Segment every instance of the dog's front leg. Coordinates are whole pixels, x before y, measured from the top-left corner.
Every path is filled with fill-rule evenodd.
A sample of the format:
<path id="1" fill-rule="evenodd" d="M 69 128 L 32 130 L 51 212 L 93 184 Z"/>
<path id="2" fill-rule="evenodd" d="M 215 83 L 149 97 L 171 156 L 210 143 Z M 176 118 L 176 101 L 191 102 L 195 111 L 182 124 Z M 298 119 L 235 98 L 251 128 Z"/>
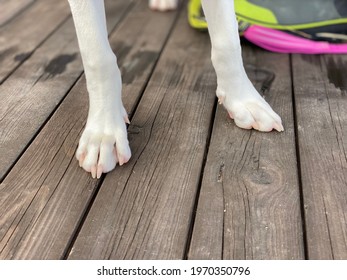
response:
<path id="1" fill-rule="evenodd" d="M 102 173 L 108 172 L 114 168 L 117 162 L 121 165 L 130 159 L 131 154 L 127 138 L 127 134 L 125 122 L 128 122 L 127 115 L 121 100 L 121 77 L 116 58 L 109 45 L 106 24 L 104 6 L 103 0 L 69 0 L 70 6 L 74 21 L 87 82 L 87 88 L 89 95 L 89 110 L 88 117 L 85 129 L 80 139 L 76 155 L 81 167 L 92 174 L 93 178 L 100 177 Z"/>
<path id="2" fill-rule="evenodd" d="M 224 105 L 228 111 L 230 116 L 239 127 L 248 129 L 252 128 L 262 131 L 270 131 L 274 129 L 281 131 L 283 130 L 281 119 L 271 108 L 265 100 L 257 92 L 248 78 L 243 66 L 241 54 L 241 49 L 238 31 L 238 25 L 236 19 L 233 0 L 202 0 L 203 9 L 207 20 L 212 46 L 212 62 L 217 75 L 217 94 L 220 103 Z"/>

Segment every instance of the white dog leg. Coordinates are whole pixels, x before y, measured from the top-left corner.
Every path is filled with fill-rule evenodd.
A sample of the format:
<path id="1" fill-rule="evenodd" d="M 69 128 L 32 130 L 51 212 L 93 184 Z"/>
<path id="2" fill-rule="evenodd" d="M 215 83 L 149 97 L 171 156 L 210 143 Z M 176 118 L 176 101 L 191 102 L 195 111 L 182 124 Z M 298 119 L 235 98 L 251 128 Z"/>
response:
<path id="1" fill-rule="evenodd" d="M 217 95 L 220 102 L 224 105 L 235 122 L 239 127 L 247 129 L 253 128 L 262 131 L 270 131 L 275 128 L 278 131 L 283 131 L 281 119 L 271 108 L 267 102 L 257 92 L 248 78 L 243 66 L 239 36 L 238 31 L 238 26 L 235 14 L 233 0 L 202 0 L 202 4 L 208 25 L 212 46 L 212 62 L 217 75 Z"/>
<path id="2" fill-rule="evenodd" d="M 176 9 L 178 0 L 149 0 L 149 7 L 154 10 L 163 11 L 167 11 Z"/>
<path id="3" fill-rule="evenodd" d="M 129 122 L 121 100 L 121 77 L 116 58 L 109 45 L 106 24 L 104 6 L 103 0 L 69 0 L 77 34 L 81 54 L 86 77 L 90 103 L 88 117 L 85 129 L 80 139 L 76 155 L 81 167 L 83 167 L 87 172 L 91 172 L 93 178 L 100 178 L 102 173 L 108 172 L 114 168 L 117 162 L 121 165 L 130 160 L 131 154 L 127 138 L 127 134 L 125 122 Z"/>

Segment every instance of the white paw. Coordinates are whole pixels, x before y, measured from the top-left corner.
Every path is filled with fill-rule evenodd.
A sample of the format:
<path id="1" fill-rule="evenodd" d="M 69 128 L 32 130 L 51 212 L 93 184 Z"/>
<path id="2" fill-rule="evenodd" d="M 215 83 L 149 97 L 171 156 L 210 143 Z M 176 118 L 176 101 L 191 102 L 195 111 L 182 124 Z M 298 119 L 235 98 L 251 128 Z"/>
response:
<path id="1" fill-rule="evenodd" d="M 80 139 L 78 148 L 76 152 L 76 157 L 80 165 L 85 171 L 90 172 L 93 178 L 101 178 L 102 173 L 106 173 L 114 169 L 117 163 L 121 166 L 130 159 L 131 153 L 128 142 L 125 122 L 129 122 L 124 109 L 116 115 L 110 118 L 105 116 L 104 114 L 100 117 L 93 117 L 89 116 L 86 127 Z"/>
<path id="2" fill-rule="evenodd" d="M 152 10 L 165 11 L 173 10 L 177 8 L 178 0 L 149 0 L 149 6 Z"/>
<path id="3" fill-rule="evenodd" d="M 251 129 L 253 128 L 260 131 L 267 132 L 271 131 L 274 129 L 280 132 L 284 130 L 281 119 L 272 109 L 268 103 L 260 96 L 251 83 L 247 81 L 248 82 L 243 82 L 241 87 L 231 87 L 233 93 L 219 90 L 216 92 L 219 99 L 219 103 L 224 105 L 228 112 L 230 117 L 235 120 L 235 124 L 241 128 L 247 129 Z"/>

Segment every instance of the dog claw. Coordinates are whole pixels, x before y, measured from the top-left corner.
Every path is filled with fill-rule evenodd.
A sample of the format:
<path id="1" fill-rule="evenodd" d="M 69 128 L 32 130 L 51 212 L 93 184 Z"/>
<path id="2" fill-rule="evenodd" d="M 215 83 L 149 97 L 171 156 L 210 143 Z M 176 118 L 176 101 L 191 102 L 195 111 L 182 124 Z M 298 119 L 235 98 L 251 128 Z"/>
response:
<path id="1" fill-rule="evenodd" d="M 97 172 L 97 176 L 96 174 L 97 179 L 101 179 L 100 178 L 103 172 L 103 166 L 102 165 L 98 165 Z"/>
<path id="2" fill-rule="evenodd" d="M 260 130 L 260 128 L 257 122 L 254 122 L 252 125 L 253 128 L 257 130 Z"/>
<path id="3" fill-rule="evenodd" d="M 96 177 L 97 170 L 96 166 L 92 166 L 91 169 L 91 174 L 93 179 L 97 178 Z"/>
<path id="4" fill-rule="evenodd" d="M 79 158 L 78 160 L 79 162 L 79 166 L 82 167 L 84 159 L 85 159 L 86 154 L 84 153 L 82 153 Z"/>
<path id="5" fill-rule="evenodd" d="M 118 156 L 119 167 L 120 166 L 121 166 L 126 162 L 124 158 L 122 156 Z"/>
<path id="6" fill-rule="evenodd" d="M 120 153 L 116 153 L 118 161 L 119 166 L 121 166 L 127 162 L 128 162 L 129 159 L 125 159 L 127 158 L 125 157 L 124 156 L 119 154 Z"/>
<path id="7" fill-rule="evenodd" d="M 130 121 L 127 114 L 125 117 L 124 115 L 124 119 L 125 123 L 130 124 Z"/>
<path id="8" fill-rule="evenodd" d="M 275 129 L 279 132 L 283 132 L 284 130 L 284 128 L 282 124 L 275 123 L 274 126 Z"/>

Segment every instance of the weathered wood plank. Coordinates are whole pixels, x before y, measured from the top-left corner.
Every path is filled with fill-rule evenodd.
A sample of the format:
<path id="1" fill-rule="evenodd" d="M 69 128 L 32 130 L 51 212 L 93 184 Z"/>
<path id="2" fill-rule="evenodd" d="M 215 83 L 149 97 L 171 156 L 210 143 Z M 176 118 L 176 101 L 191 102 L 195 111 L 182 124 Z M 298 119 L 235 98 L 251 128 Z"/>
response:
<path id="1" fill-rule="evenodd" d="M 0 85 L 4 81 L 13 70 L 31 55 L 36 48 L 67 18 L 70 12 L 67 1 L 45 0 L 39 0 L 32 4 L 28 9 L 18 16 L 15 20 L 4 26 L 0 30 Z"/>
<path id="2" fill-rule="evenodd" d="M 80 58 L 77 40 L 73 24 L 72 18 L 70 18 L 36 51 L 34 55 L 24 63 L 0 86 L 1 93 L 0 106 L 0 153 L 3 158 L 0 163 L 0 179 L 6 174 L 16 160 L 53 111 L 83 72 L 82 62 Z M 110 32 L 119 22 L 130 5 L 130 1 L 114 1 L 110 0 L 106 2 L 108 26 Z"/>
<path id="3" fill-rule="evenodd" d="M 306 222 L 308 257 L 312 259 L 347 259 L 347 220 L 346 216 L 347 210 L 347 121 L 347 55 L 331 56 L 314 56 L 294 55 L 293 60 L 294 84 L 297 116 L 300 158 Z"/>
<path id="4" fill-rule="evenodd" d="M 210 60 L 210 47 L 208 35 L 190 29 L 186 21 L 186 14 L 183 13 L 156 68 L 152 78 L 136 111 L 129 129 L 133 157 L 127 165 L 117 169 L 106 177 L 70 254 L 69 259 L 182 259 L 185 254 L 186 243 L 189 235 L 191 221 L 207 142 L 215 98 L 214 91 L 215 77 Z"/>
<path id="5" fill-rule="evenodd" d="M 10 20 L 34 2 L 34 0 L 23 0 L 19 1 L 7 0 L 0 0 L 1 11 L 0 16 L 0 26 L 4 25 L 4 24 Z"/>
<path id="6" fill-rule="evenodd" d="M 0 205 L 2 205 L 0 212 L 0 259 L 56 259 L 63 258 L 90 202 L 98 186 L 98 180 L 92 180 L 90 175 L 78 167 L 74 154 L 87 114 L 88 101 L 86 97 L 85 83 L 83 78 L 75 86 L 46 125 L 13 168 L 0 186 Z M 129 99 L 137 99 L 148 80 L 157 59 L 162 49 L 177 14 L 176 12 L 164 14 L 151 12 L 148 8 L 147 0 L 142 0 L 135 6 L 110 38 L 111 44 L 120 50 L 117 54 L 122 68 L 126 70 L 123 77 L 124 82 L 134 79 L 133 83 L 125 84 L 124 98 L 128 106 L 127 110 L 132 111 L 136 104 L 130 104 Z M 159 29 L 154 34 L 151 29 Z M 145 53 L 152 53 L 149 58 Z"/>
<path id="7" fill-rule="evenodd" d="M 246 45 L 243 49 L 245 64 L 252 66 L 247 68 L 251 79 L 259 90 L 263 88 L 267 100 L 282 117 L 286 131 L 282 133 L 273 132 L 263 133 L 238 129 L 227 116 L 223 107 L 218 107 L 205 168 L 189 254 L 189 259 L 304 259 L 304 251 L 301 218 L 300 213 L 300 198 L 296 163 L 295 140 L 292 109 L 290 67 L 288 56 L 269 53 Z"/>
<path id="8" fill-rule="evenodd" d="M 86 109 L 87 101 L 83 96 L 85 95 L 84 82 L 78 84 L 73 91 L 67 98 L 63 108 L 56 113 L 47 125 L 48 129 L 44 129 L 15 166 L 0 186 L 0 202 L 2 206 L 0 214 L 0 259 L 40 259 L 44 258 L 53 259 L 61 258 L 72 234 L 68 233 L 68 237 L 62 233 L 68 232 L 70 223 L 78 221 L 81 217 L 81 211 L 77 211 L 85 207 L 84 202 L 88 200 L 95 189 L 97 183 L 83 174 L 75 165 L 71 166 L 76 172 L 72 171 L 75 177 L 78 177 L 81 188 L 69 185 L 66 181 L 61 179 L 64 175 L 72 177 L 71 170 L 67 169 L 73 158 L 76 145 L 77 137 L 81 131 L 85 120 L 83 116 L 75 113 Z M 75 205 L 69 205 L 67 197 L 80 197 Z M 55 238 L 53 242 L 51 237 L 56 237 L 56 233 L 62 234 L 61 238 Z M 56 223 L 54 227 L 50 225 L 50 219 L 54 219 Z M 60 225 L 61 219 L 67 219 L 65 225 Z M 43 219 L 43 225 L 38 223 Z"/>

